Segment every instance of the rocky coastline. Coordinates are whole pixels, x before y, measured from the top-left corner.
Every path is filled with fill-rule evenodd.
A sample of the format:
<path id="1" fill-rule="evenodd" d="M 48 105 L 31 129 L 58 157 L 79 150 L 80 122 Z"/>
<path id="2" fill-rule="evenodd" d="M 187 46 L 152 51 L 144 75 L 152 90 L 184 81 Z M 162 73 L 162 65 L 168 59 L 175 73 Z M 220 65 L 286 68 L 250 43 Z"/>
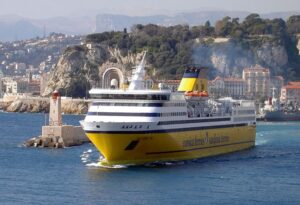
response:
<path id="1" fill-rule="evenodd" d="M 4 100 L 0 101 L 0 110 L 7 112 L 31 113 L 49 113 L 49 109 L 50 105 L 49 98 L 37 98 L 31 97 L 33 98 L 17 98 L 13 100 Z M 65 114 L 86 114 L 88 109 L 89 101 L 90 100 L 80 99 L 76 99 L 68 98 L 62 100 L 62 112 Z"/>

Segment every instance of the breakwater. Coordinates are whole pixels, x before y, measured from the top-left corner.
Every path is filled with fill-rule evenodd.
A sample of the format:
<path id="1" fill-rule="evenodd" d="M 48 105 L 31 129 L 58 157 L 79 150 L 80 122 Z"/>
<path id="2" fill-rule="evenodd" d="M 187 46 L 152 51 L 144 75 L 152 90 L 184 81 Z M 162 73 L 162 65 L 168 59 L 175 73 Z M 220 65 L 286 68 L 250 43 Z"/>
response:
<path id="1" fill-rule="evenodd" d="M 6 112 L 18 112 L 39 113 L 43 113 L 41 112 L 48 113 L 49 111 L 50 103 L 49 98 L 37 97 L 18 97 L 14 99 L 2 99 L 0 102 L 0 109 Z M 62 112 L 65 114 L 84 114 L 87 112 L 90 101 L 90 100 L 83 99 L 63 98 L 62 99 Z"/>

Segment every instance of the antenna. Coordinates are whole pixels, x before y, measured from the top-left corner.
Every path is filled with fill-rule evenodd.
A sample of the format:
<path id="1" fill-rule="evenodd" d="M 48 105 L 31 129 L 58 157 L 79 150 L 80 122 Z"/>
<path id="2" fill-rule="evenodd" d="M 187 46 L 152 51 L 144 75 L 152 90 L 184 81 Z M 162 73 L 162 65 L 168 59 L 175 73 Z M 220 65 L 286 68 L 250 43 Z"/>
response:
<path id="1" fill-rule="evenodd" d="M 135 72 L 133 73 L 132 80 L 129 86 L 128 90 L 138 90 L 145 89 L 144 81 L 145 75 L 145 57 L 147 52 L 145 50 L 142 59 L 140 63 L 136 68 Z"/>

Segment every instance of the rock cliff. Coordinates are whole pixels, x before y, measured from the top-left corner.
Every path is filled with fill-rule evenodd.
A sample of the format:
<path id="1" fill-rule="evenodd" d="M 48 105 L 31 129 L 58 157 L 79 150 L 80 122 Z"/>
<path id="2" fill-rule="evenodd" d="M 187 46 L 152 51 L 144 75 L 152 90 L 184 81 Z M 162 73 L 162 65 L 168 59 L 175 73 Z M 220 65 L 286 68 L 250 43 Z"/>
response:
<path id="1" fill-rule="evenodd" d="M 270 68 L 272 74 L 275 75 L 283 74 L 281 69 L 286 67 L 288 63 L 288 56 L 287 51 L 284 45 L 278 43 L 271 38 L 266 40 L 255 38 L 257 39 L 249 39 L 248 41 L 244 40 L 244 42 L 235 41 L 230 39 L 228 41 L 219 43 L 211 42 L 204 41 L 195 43 L 193 51 L 193 59 L 196 64 L 207 66 L 214 69 L 214 72 L 210 74 L 214 76 L 216 75 L 241 77 L 243 68 L 252 66 L 258 64 Z"/>
<path id="2" fill-rule="evenodd" d="M 50 78 L 47 86 L 43 96 L 49 96 L 54 90 L 58 90 L 63 95 L 74 97 L 87 97 L 87 92 L 92 86 L 99 85 L 101 70 L 105 69 L 103 65 L 119 64 L 126 68 L 127 72 L 131 72 L 132 67 L 138 63 L 138 60 L 141 55 L 141 53 L 134 54 L 130 53 L 123 55 L 119 49 L 115 49 L 97 44 L 93 44 L 89 47 L 87 44 L 80 46 L 76 46 L 67 48 L 65 52 L 61 56 L 54 70 L 50 74 Z"/>
<path id="3" fill-rule="evenodd" d="M 240 39 L 230 39 L 223 40 L 211 38 L 205 39 L 194 39 L 186 44 L 187 51 L 184 53 L 189 53 L 190 60 L 185 61 L 209 67 L 210 69 L 209 77 L 213 79 L 216 75 L 241 77 L 243 68 L 253 66 L 257 64 L 270 69 L 272 75 L 282 75 L 286 78 L 289 74 L 290 62 L 290 58 L 287 44 L 279 38 L 271 35 L 258 35 Z M 86 97 L 89 89 L 93 86 L 99 84 L 102 74 L 101 69 L 103 70 L 105 66 L 114 63 L 122 64 L 126 68 L 126 72 L 131 72 L 133 66 L 138 63 L 137 59 L 142 49 L 136 50 L 135 53 L 128 50 L 124 53 L 124 49 L 120 49 L 116 46 L 110 46 L 106 44 L 89 42 L 80 46 L 76 46 L 67 48 L 60 58 L 54 70 L 52 70 L 49 82 L 46 90 L 44 93 L 45 97 L 55 90 L 59 90 L 64 95 L 75 97 Z M 180 58 L 169 56 L 165 51 L 166 56 L 159 56 L 155 59 L 155 50 L 150 50 L 148 57 L 148 70 L 152 70 L 152 79 L 165 79 L 163 72 L 165 68 L 165 73 L 176 75 L 180 77 L 184 66 L 179 67 L 175 62 L 180 62 Z M 156 60 L 168 66 L 168 71 L 165 66 L 157 67 Z M 179 57 L 181 52 L 180 47 L 176 46 Z M 176 59 L 170 63 L 170 59 Z M 294 44 L 295 50 L 297 43 Z"/>
<path id="4" fill-rule="evenodd" d="M 90 84 L 88 82 L 91 80 L 98 80 L 97 69 L 97 65 L 103 61 L 96 61 L 99 59 L 105 58 L 105 50 L 103 55 L 101 48 L 97 48 L 95 53 L 91 54 L 86 47 L 80 46 L 74 46 L 66 49 L 58 61 L 56 68 L 51 72 L 50 77 L 48 84 L 44 93 L 45 96 L 50 95 L 54 90 L 58 90 L 62 95 L 66 95 L 74 97 L 85 96 L 85 91 L 89 88 Z"/>

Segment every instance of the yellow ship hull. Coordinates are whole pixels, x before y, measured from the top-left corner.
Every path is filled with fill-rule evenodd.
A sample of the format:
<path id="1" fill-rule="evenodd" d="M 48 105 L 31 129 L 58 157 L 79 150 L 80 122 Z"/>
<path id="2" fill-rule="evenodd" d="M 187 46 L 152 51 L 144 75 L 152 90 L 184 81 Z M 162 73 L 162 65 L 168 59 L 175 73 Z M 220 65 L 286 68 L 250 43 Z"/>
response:
<path id="1" fill-rule="evenodd" d="M 100 163 L 107 165 L 107 166 L 125 164 L 135 165 L 161 161 L 166 161 L 185 160 L 213 156 L 245 149 L 255 146 L 255 141 L 256 129 L 255 125 L 246 125 L 244 126 L 197 130 L 187 131 L 143 133 L 124 133 L 86 132 L 88 137 L 105 158 Z"/>

